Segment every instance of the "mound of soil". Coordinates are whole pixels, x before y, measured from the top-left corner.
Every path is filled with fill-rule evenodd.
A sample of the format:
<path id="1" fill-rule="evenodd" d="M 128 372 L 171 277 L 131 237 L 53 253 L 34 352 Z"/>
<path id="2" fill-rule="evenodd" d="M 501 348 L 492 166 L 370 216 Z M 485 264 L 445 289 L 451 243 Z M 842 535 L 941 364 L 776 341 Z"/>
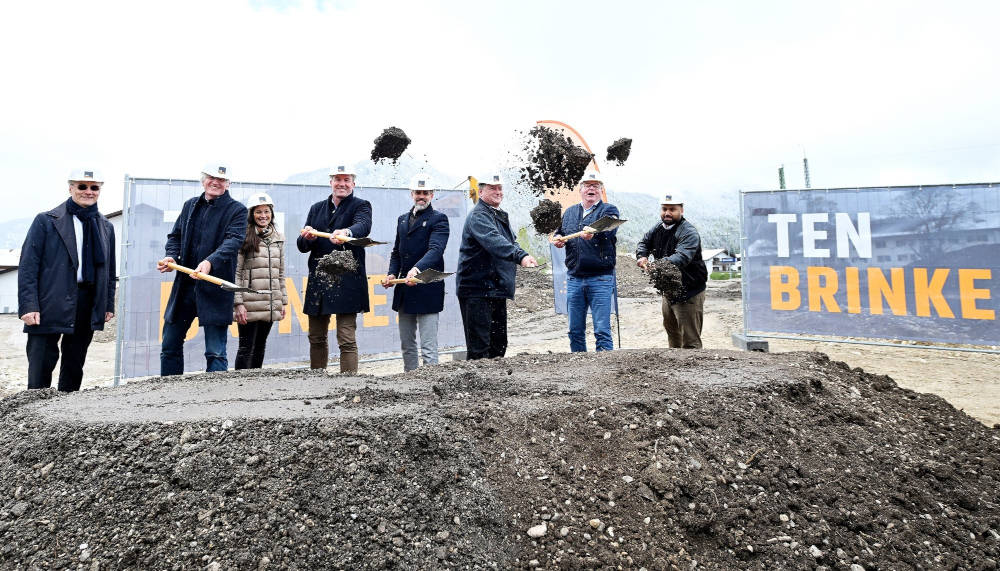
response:
<path id="1" fill-rule="evenodd" d="M 871 375 L 813 353 L 767 354 L 726 351 L 659 350 L 549 355 L 442 364 L 383 379 L 271 370 L 209 374 L 67 394 L 52 390 L 23 392 L 0 402 L 0 566 L 26 568 L 533 568 L 764 569 L 787 568 L 866 569 L 935 568 L 995 569 L 1000 558 L 1000 436 L 937 397 L 900 389 L 887 377 Z"/>
<path id="2" fill-rule="evenodd" d="M 560 204 L 554 201 L 547 199 L 542 199 L 537 206 L 530 211 L 530 215 L 535 232 L 542 235 L 547 235 L 559 229 L 561 225 L 562 217 L 562 208 Z"/>
<path id="3" fill-rule="evenodd" d="M 359 267 L 358 263 L 351 252 L 347 250 L 333 250 L 328 254 L 320 258 L 317 263 L 317 267 L 316 278 L 321 280 L 327 284 L 332 285 L 340 283 L 342 274 L 356 272 Z"/>
<path id="4" fill-rule="evenodd" d="M 628 158 L 630 154 L 632 139 L 628 138 L 620 138 L 607 148 L 606 160 L 609 162 L 613 162 L 620 166 L 624 164 Z"/>
<path id="5" fill-rule="evenodd" d="M 660 259 L 648 263 L 646 267 L 649 275 L 649 281 L 658 292 L 669 299 L 674 300 L 682 296 L 684 292 L 684 287 L 682 283 L 682 275 L 678 267 L 666 259 Z"/>
<path id="6" fill-rule="evenodd" d="M 544 126 L 537 126 L 528 131 L 529 139 L 525 149 L 527 153 L 527 163 L 521 178 L 536 195 L 540 195 L 549 190 L 566 188 L 571 189 L 581 180 L 594 155 L 574 143 L 571 139 L 552 129 Z"/>
<path id="7" fill-rule="evenodd" d="M 401 156 L 411 142 L 411 140 L 402 129 L 393 126 L 385 129 L 374 141 L 375 145 L 371 153 L 371 160 L 376 162 L 383 159 L 388 159 L 394 162 Z"/>

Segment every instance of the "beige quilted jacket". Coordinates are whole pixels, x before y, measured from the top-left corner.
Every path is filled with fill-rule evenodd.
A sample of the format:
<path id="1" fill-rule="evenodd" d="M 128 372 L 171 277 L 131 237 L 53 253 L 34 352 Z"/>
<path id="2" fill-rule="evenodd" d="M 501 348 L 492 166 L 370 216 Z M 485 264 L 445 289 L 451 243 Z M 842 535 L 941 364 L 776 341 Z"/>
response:
<path id="1" fill-rule="evenodd" d="M 247 321 L 281 321 L 281 308 L 289 303 L 285 283 L 285 263 L 284 252 L 285 238 L 280 232 L 274 231 L 268 236 L 262 236 L 261 245 L 256 254 L 246 259 L 240 251 L 237 262 L 236 285 L 243 287 L 248 287 L 263 293 L 257 294 L 246 292 L 236 292 L 234 306 L 246 305 Z"/>

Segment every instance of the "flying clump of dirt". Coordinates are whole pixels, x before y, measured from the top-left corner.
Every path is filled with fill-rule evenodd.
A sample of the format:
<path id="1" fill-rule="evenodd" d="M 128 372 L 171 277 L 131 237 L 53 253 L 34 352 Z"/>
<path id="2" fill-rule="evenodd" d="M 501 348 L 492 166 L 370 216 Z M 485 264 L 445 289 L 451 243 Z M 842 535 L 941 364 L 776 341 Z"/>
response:
<path id="1" fill-rule="evenodd" d="M 546 235 L 560 228 L 562 220 L 562 212 L 561 205 L 554 201 L 547 199 L 542 199 L 538 205 L 530 211 L 530 214 L 535 231 L 539 234 Z"/>
<path id="2" fill-rule="evenodd" d="M 536 126 L 528 132 L 529 140 L 524 149 L 527 153 L 527 164 L 521 177 L 535 194 L 540 195 L 549 189 L 573 188 L 580 180 L 594 155 L 576 144 L 569 138 L 554 130 L 543 126 Z"/>
<path id="3" fill-rule="evenodd" d="M 649 263 L 647 266 L 650 281 L 656 290 L 669 299 L 674 300 L 680 297 L 684 292 L 681 273 L 678 267 L 674 264 L 666 259 L 662 259 Z"/>
<path id="4" fill-rule="evenodd" d="M 628 138 L 620 138 L 607 148 L 606 160 L 609 162 L 613 162 L 620 166 L 624 164 L 628 158 L 630 154 L 632 139 Z"/>
<path id="5" fill-rule="evenodd" d="M 318 260 L 317 271 L 316 273 L 317 277 L 328 285 L 335 285 L 340 283 L 342 275 L 358 271 L 358 263 L 351 252 L 347 250 L 334 250 Z"/>
<path id="6" fill-rule="evenodd" d="M 411 140 L 402 129 L 393 126 L 385 129 L 374 141 L 375 146 L 371 153 L 371 160 L 376 162 L 382 159 L 388 159 L 394 162 L 401 156 L 411 142 Z"/>

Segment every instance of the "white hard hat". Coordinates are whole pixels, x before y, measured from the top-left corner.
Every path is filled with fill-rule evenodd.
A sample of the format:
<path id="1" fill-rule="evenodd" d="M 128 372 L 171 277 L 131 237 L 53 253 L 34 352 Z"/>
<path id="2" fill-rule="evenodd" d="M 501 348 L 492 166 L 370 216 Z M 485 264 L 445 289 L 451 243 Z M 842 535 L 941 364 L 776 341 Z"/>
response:
<path id="1" fill-rule="evenodd" d="M 353 167 L 345 165 L 336 165 L 330 169 L 329 176 L 331 178 L 337 175 L 349 175 L 356 178 L 357 174 L 353 168 Z"/>
<path id="2" fill-rule="evenodd" d="M 90 169 L 75 169 L 69 174 L 68 182 L 75 182 L 82 181 L 102 183 L 104 182 L 103 176 L 99 171 Z"/>
<path id="3" fill-rule="evenodd" d="M 660 205 L 683 205 L 684 203 L 681 195 L 677 193 L 669 192 L 661 196 Z"/>
<path id="4" fill-rule="evenodd" d="M 502 177 L 498 174 L 491 174 L 478 180 L 478 185 L 502 185 Z"/>
<path id="5" fill-rule="evenodd" d="M 226 165 L 216 162 L 207 164 L 201 171 L 202 174 L 226 180 L 231 180 L 231 175 Z"/>
<path id="6" fill-rule="evenodd" d="M 409 190 L 413 191 L 418 190 L 424 190 L 433 192 L 435 189 L 428 174 L 424 173 L 419 173 L 412 178 L 409 185 Z"/>
<path id="7" fill-rule="evenodd" d="M 603 184 L 603 181 L 600 174 L 596 171 L 591 170 L 586 172 L 580 182 L 581 185 L 587 182 L 597 182 Z"/>
<path id="8" fill-rule="evenodd" d="M 259 192 L 251 195 L 246 201 L 246 207 L 250 210 L 257 206 L 264 205 L 269 205 L 274 209 L 274 203 L 271 197 L 267 194 L 263 192 Z"/>

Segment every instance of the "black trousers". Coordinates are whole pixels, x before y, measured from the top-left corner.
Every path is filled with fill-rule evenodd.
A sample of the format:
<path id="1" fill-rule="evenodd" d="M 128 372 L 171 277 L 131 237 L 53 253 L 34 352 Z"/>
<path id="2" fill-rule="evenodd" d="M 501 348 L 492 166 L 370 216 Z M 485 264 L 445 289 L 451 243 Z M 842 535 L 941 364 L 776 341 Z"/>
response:
<path id="1" fill-rule="evenodd" d="M 60 356 L 60 337 L 61 343 L 62 358 L 58 380 L 58 390 L 66 392 L 78 391 L 81 386 L 86 355 L 94 333 L 91 327 L 91 322 L 95 293 L 92 286 L 78 288 L 77 305 L 73 334 L 28 334 L 26 349 L 28 361 L 28 389 L 50 388 L 54 369 Z"/>
<path id="2" fill-rule="evenodd" d="M 237 324 L 239 333 L 239 344 L 235 361 L 235 369 L 261 368 L 263 363 L 266 341 L 273 324 L 271 321 L 253 321 L 246 324 Z"/>
<path id="3" fill-rule="evenodd" d="M 507 302 L 506 298 L 465 297 L 459 299 L 460 308 L 463 322 L 468 360 L 487 358 L 504 357 L 507 347 Z"/>

